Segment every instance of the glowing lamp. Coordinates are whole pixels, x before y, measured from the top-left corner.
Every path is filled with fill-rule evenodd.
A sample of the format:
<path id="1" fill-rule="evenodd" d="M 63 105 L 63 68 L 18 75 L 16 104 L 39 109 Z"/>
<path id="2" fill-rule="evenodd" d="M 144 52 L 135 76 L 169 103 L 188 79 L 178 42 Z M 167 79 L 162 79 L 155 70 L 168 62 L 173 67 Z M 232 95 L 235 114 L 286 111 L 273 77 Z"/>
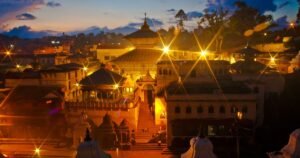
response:
<path id="1" fill-rule="evenodd" d="M 167 46 L 163 48 L 163 52 L 164 54 L 168 54 L 169 52 L 169 46 L 168 48 Z"/>
<path id="2" fill-rule="evenodd" d="M 37 148 L 34 150 L 35 154 L 40 154 L 40 150 L 41 149 Z"/>
<path id="3" fill-rule="evenodd" d="M 237 112 L 237 117 L 240 121 L 243 117 L 243 113 L 241 112 Z"/>
<path id="4" fill-rule="evenodd" d="M 75 83 L 76 88 L 77 87 L 80 87 L 80 84 L 79 83 Z"/>
<path id="5" fill-rule="evenodd" d="M 117 85 L 116 83 L 113 87 L 114 89 L 118 89 L 119 87 L 118 83 Z"/>
<path id="6" fill-rule="evenodd" d="M 89 70 L 88 69 L 88 67 L 84 66 L 83 69 L 85 71 Z"/>
<path id="7" fill-rule="evenodd" d="M 290 26 L 293 28 L 295 25 L 293 22 L 289 24 L 291 25 Z"/>
<path id="8" fill-rule="evenodd" d="M 203 57 L 205 57 L 207 55 L 207 51 L 204 50 L 200 52 L 200 56 Z"/>
<path id="9" fill-rule="evenodd" d="M 271 62 L 275 62 L 276 58 L 275 60 L 275 57 L 272 57 L 270 58 Z"/>
<path id="10" fill-rule="evenodd" d="M 16 67 L 17 69 L 21 68 L 21 65 L 17 64 Z"/>
<path id="11" fill-rule="evenodd" d="M 11 52 L 10 51 L 6 51 L 5 53 L 7 56 L 11 55 Z"/>
<path id="12" fill-rule="evenodd" d="M 264 36 L 267 36 L 267 33 L 264 33 Z"/>

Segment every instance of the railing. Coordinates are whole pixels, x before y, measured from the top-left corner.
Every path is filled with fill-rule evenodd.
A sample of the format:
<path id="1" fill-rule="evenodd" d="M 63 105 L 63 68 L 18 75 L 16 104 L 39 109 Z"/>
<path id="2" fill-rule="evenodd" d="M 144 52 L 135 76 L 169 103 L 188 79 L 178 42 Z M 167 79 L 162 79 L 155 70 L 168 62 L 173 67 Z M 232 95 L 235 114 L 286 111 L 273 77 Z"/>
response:
<path id="1" fill-rule="evenodd" d="M 134 107 L 132 103 L 125 102 L 121 103 L 123 102 L 99 102 L 93 101 L 91 102 L 65 102 L 65 109 L 69 111 L 75 111 L 84 109 L 87 110 L 105 110 L 120 111 L 118 110 L 126 111 Z"/>

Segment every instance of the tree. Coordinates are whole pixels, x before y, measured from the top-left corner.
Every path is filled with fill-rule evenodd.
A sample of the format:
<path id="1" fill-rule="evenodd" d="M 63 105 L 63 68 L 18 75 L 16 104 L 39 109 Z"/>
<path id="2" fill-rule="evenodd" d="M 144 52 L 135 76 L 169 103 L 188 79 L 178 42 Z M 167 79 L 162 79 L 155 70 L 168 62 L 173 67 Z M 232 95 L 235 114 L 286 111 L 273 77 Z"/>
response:
<path id="1" fill-rule="evenodd" d="M 185 12 L 184 12 L 181 8 L 175 16 L 176 19 L 177 17 L 178 21 L 178 25 L 181 31 L 182 29 L 183 31 L 184 25 L 183 21 L 185 21 L 187 20 L 187 16 Z"/>
<path id="2" fill-rule="evenodd" d="M 211 39 L 210 41 L 206 41 L 207 44 L 209 44 L 211 40 L 214 40 L 215 46 L 217 52 L 221 51 L 223 42 L 223 30 L 224 26 L 227 21 L 228 10 L 227 10 L 220 6 L 220 7 L 214 10 L 210 11 L 208 9 L 204 10 L 204 15 L 201 17 L 199 22 L 198 23 L 198 28 L 202 28 L 202 26 L 205 26 L 205 29 L 203 29 L 203 34 L 207 34 L 205 35 L 209 38 L 206 39 Z"/>
<path id="3" fill-rule="evenodd" d="M 247 6 L 246 2 L 238 1 L 234 3 L 236 4 L 237 9 L 230 18 L 229 21 L 229 27 L 233 30 L 237 31 L 240 35 L 243 35 L 246 30 L 252 29 L 256 26 L 262 23 L 273 20 L 271 15 L 264 15 L 260 13 L 257 9 Z"/>

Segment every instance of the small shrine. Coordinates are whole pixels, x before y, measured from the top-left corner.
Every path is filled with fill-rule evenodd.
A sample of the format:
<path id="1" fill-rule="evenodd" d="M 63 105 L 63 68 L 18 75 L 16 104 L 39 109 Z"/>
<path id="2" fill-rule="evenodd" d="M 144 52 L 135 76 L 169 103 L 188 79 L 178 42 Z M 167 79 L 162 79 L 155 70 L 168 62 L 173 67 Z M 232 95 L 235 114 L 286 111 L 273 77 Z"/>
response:
<path id="1" fill-rule="evenodd" d="M 110 115 L 108 114 L 107 114 L 103 117 L 103 121 L 102 123 L 96 130 L 95 135 L 96 139 L 102 148 L 106 148 L 108 149 L 115 148 L 117 145 L 118 141 L 117 136 L 116 127 L 112 120 Z"/>
<path id="2" fill-rule="evenodd" d="M 119 136 L 120 147 L 123 149 L 129 149 L 131 145 L 130 142 L 131 138 L 130 140 L 130 135 L 129 122 L 125 119 L 124 118 L 120 124 L 119 129 L 119 134 L 118 138 Z"/>

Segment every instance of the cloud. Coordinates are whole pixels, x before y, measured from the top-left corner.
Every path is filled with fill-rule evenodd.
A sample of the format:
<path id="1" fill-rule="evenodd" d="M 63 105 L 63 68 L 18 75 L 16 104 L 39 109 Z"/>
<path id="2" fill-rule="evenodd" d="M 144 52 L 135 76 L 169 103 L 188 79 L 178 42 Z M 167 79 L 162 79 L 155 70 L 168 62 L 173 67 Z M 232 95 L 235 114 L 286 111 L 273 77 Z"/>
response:
<path id="1" fill-rule="evenodd" d="M 34 20 L 37 18 L 33 15 L 28 13 L 22 13 L 24 14 L 17 15 L 16 18 L 18 20 Z"/>
<path id="2" fill-rule="evenodd" d="M 275 20 L 274 23 L 277 25 L 272 27 L 268 30 L 274 31 L 281 30 L 289 26 L 289 23 L 287 15 L 285 15 Z"/>
<path id="3" fill-rule="evenodd" d="M 22 26 L 16 27 L 8 31 L 3 33 L 4 34 L 10 36 L 14 36 L 22 38 L 30 39 L 35 38 L 41 38 L 47 36 L 56 36 L 60 34 L 60 32 L 53 31 L 49 30 L 37 31 L 32 30 L 29 26 L 24 26 L 26 25 Z"/>
<path id="4" fill-rule="evenodd" d="M 148 18 L 146 19 L 149 26 L 151 27 L 158 28 L 156 27 L 161 27 L 163 25 L 165 24 L 161 21 L 161 20 L 153 18 Z M 139 27 L 144 24 L 142 23 L 144 22 L 133 22 L 131 23 L 130 23 L 126 26 L 131 27 L 136 27 L 134 28 Z M 140 19 L 143 20 L 145 19 Z"/>
<path id="5" fill-rule="evenodd" d="M 200 12 L 196 11 L 190 11 L 192 12 L 187 12 L 186 14 L 189 20 L 196 18 L 198 18 L 204 15 Z"/>
<path id="6" fill-rule="evenodd" d="M 262 13 L 265 13 L 267 11 L 271 11 L 273 12 L 277 10 L 277 7 L 274 1 L 276 0 L 244 0 L 245 3 L 250 6 L 257 9 L 258 10 Z M 207 0 L 207 9 L 214 9 L 220 6 L 220 5 L 228 9 L 232 9 L 235 8 L 234 6 L 234 2 L 235 4 L 236 0 Z"/>
<path id="7" fill-rule="evenodd" d="M 280 9 L 290 4 L 290 1 L 286 1 L 282 3 L 278 6 L 278 9 Z"/>
<path id="8" fill-rule="evenodd" d="M 172 8 L 173 9 L 168 9 L 167 12 L 176 12 L 176 9 Z"/>
<path id="9" fill-rule="evenodd" d="M 15 19 L 17 15 L 19 15 L 25 12 L 29 12 L 33 10 L 40 8 L 38 7 L 44 4 L 44 0 L 0 0 L 0 23 L 3 23 L 10 20 Z"/>
<path id="10" fill-rule="evenodd" d="M 56 7 L 60 7 L 62 5 L 60 3 L 52 1 L 50 1 L 46 4 L 48 7 L 52 7 L 52 8 Z"/>

